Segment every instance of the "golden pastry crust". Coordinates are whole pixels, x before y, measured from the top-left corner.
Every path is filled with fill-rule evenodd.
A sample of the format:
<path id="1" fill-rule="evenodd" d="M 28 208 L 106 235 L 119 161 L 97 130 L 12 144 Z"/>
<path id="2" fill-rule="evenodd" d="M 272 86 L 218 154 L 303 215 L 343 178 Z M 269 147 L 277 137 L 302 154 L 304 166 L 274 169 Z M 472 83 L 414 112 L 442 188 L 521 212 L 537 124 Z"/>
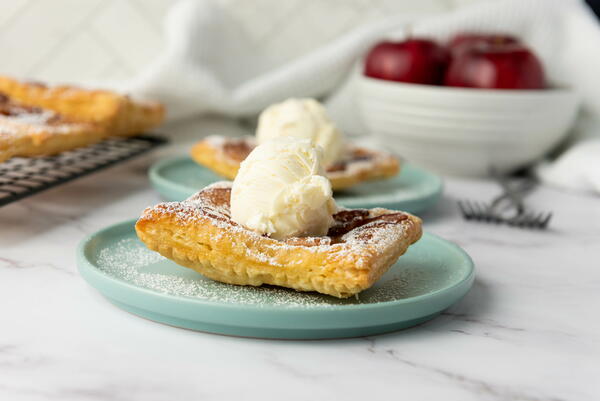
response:
<path id="1" fill-rule="evenodd" d="M 136 224 L 137 235 L 148 247 L 181 265 L 192 269 L 212 279 L 230 284 L 258 286 L 268 284 L 292 288 L 298 291 L 315 291 L 341 298 L 349 297 L 371 287 L 421 235 L 421 219 L 409 214 L 380 208 L 368 210 L 342 210 L 334 215 L 335 222 L 326 237 L 295 237 L 280 241 L 259 234 L 243 227 L 231 220 L 229 202 L 231 182 L 219 182 L 204 189 L 184 202 L 162 203 L 146 209 Z"/>
<path id="2" fill-rule="evenodd" d="M 398 159 L 389 153 L 354 146 L 349 148 L 345 159 L 326 168 L 326 175 L 331 182 L 332 190 L 341 190 L 349 188 L 365 181 L 393 177 L 399 173 L 400 167 Z M 210 136 L 192 146 L 191 155 L 196 162 L 212 170 L 218 174 L 228 179 L 233 180 L 237 174 L 240 164 L 256 145 L 253 137 L 230 138 L 219 136 Z"/>
<path id="3" fill-rule="evenodd" d="M 234 138 L 230 138 L 226 139 L 218 136 L 210 136 L 201 141 L 197 142 L 191 149 L 191 155 L 194 161 L 210 169 L 221 176 L 233 181 L 237 174 L 241 163 L 255 146 L 254 138 L 250 137 Z"/>
<path id="4" fill-rule="evenodd" d="M 85 90 L 68 86 L 47 87 L 43 84 L 31 83 L 23 83 L 10 78 L 0 76 L 0 162 L 16 156 L 25 157 L 51 155 L 98 142 L 109 136 L 131 136 L 155 127 L 161 123 L 164 117 L 164 109 L 159 103 L 146 103 L 133 101 L 127 97 L 107 91 Z"/>
<path id="5" fill-rule="evenodd" d="M 27 157 L 46 155 L 50 155 L 100 141 L 104 136 L 104 130 L 96 124 L 72 121 L 65 117 L 52 111 L 23 105 L 11 101 L 5 96 L 0 96 L 0 162 L 16 156 Z"/>
<path id="6" fill-rule="evenodd" d="M 21 82 L 5 76 L 0 76 L 0 92 L 25 105 L 34 106 L 54 111 L 75 121 L 97 124 L 104 128 L 108 135 L 125 136 L 141 133 L 157 126 L 163 121 L 165 112 L 163 106 L 158 103 L 135 101 L 127 96 L 104 90 L 88 90 L 72 86 L 56 86 L 50 87 L 40 83 L 30 82 Z"/>

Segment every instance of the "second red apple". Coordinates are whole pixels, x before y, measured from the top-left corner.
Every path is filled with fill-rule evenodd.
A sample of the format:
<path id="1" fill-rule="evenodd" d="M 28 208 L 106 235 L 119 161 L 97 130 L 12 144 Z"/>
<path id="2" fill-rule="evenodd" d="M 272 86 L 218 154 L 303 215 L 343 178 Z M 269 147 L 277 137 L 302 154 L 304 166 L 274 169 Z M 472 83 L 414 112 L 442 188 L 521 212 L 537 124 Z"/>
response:
<path id="1" fill-rule="evenodd" d="M 490 89 L 543 89 L 545 85 L 544 71 L 541 63 L 532 51 L 523 45 L 516 43 L 496 44 L 478 43 L 455 54 L 445 76 L 444 85 L 448 86 Z"/>

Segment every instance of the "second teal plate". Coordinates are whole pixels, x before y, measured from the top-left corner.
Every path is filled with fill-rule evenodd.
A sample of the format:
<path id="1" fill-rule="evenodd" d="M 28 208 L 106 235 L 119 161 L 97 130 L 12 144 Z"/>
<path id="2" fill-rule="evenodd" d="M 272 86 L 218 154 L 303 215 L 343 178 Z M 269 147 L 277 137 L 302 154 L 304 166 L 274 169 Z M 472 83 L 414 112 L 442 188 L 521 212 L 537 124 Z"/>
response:
<path id="1" fill-rule="evenodd" d="M 404 163 L 400 174 L 393 178 L 365 183 L 344 191 L 335 193 L 335 200 L 339 205 L 349 208 L 366 208 L 381 207 L 402 210 L 412 213 L 419 213 L 434 205 L 441 197 L 443 186 L 441 178 L 427 171 L 407 163 Z M 202 188 L 209 184 L 223 179 L 208 169 L 201 166 L 188 157 L 178 157 L 161 161 L 152 166 L 149 172 L 151 182 L 155 189 L 166 199 L 172 201 L 181 201 L 192 195 Z"/>

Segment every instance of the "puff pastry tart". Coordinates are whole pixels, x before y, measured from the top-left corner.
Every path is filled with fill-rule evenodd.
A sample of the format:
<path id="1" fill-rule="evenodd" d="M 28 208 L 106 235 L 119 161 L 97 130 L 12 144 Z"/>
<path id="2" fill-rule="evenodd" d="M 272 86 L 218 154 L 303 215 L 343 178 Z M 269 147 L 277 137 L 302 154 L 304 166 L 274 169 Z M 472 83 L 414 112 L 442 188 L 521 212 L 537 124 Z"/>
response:
<path id="1" fill-rule="evenodd" d="M 20 82 L 10 78 L 0 76 L 0 162 L 15 156 L 31 156 L 50 155 L 98 142 L 109 136 L 128 136 L 140 133 L 159 125 L 164 117 L 164 107 L 156 103 L 134 101 L 125 96 L 108 91 L 88 90 L 67 86 L 48 87 L 42 84 Z"/>
<path id="2" fill-rule="evenodd" d="M 349 146 L 344 159 L 326 168 L 326 176 L 330 180 L 333 190 L 343 190 L 365 181 L 391 177 L 397 175 L 400 168 L 398 159 L 389 153 L 377 151 L 355 146 Z M 231 138 L 220 136 L 210 136 L 192 146 L 191 157 L 198 163 L 212 170 L 218 174 L 228 179 L 234 179 L 241 163 L 256 146 L 255 138 L 250 136 L 238 138 Z"/>
<path id="3" fill-rule="evenodd" d="M 96 124 L 74 121 L 53 111 L 36 107 L 27 106 L 12 101 L 7 97 L 0 94 L 0 162 L 16 156 L 28 157 L 42 155 L 49 155 L 99 141 L 104 137 L 104 129 Z"/>
<path id="4" fill-rule="evenodd" d="M 0 76 L 0 92 L 20 103 L 51 110 L 60 114 L 66 118 L 81 122 L 94 123 L 100 126 L 110 135 L 131 135 L 143 132 L 160 124 L 164 117 L 164 107 L 158 103 L 135 101 L 124 95 L 104 90 L 89 90 L 71 86 L 54 86 L 50 87 L 40 83 L 32 82 L 21 82 L 8 77 Z"/>
<path id="5" fill-rule="evenodd" d="M 292 288 L 299 291 L 315 291 L 341 298 L 349 297 L 371 287 L 387 270 L 421 235 L 421 222 L 419 218 L 406 213 L 378 208 L 369 210 L 342 210 L 334 215 L 334 223 L 325 237 L 295 237 L 282 240 L 276 240 L 247 229 L 233 221 L 230 216 L 230 204 L 231 182 L 220 182 L 207 187 L 184 202 L 162 203 L 146 209 L 136 224 L 136 230 L 139 237 L 148 247 L 181 265 L 192 269 L 212 279 L 230 284 L 258 286 L 268 284 Z"/>

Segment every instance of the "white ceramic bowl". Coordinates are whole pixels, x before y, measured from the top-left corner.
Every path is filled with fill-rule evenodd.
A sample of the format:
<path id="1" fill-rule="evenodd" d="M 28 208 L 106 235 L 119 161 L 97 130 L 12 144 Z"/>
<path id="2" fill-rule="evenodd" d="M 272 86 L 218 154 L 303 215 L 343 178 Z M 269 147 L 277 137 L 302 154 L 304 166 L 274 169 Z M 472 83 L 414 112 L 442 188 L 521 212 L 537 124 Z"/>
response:
<path id="1" fill-rule="evenodd" d="M 410 161 L 441 173 L 470 176 L 485 176 L 492 166 L 501 171 L 507 171 L 527 165 L 541 158 L 564 138 L 576 117 L 578 105 L 578 95 L 569 89 L 527 90 L 486 90 L 432 86 L 393 82 L 369 78 L 361 75 L 358 79 L 358 105 L 366 128 L 381 141 Z"/>

